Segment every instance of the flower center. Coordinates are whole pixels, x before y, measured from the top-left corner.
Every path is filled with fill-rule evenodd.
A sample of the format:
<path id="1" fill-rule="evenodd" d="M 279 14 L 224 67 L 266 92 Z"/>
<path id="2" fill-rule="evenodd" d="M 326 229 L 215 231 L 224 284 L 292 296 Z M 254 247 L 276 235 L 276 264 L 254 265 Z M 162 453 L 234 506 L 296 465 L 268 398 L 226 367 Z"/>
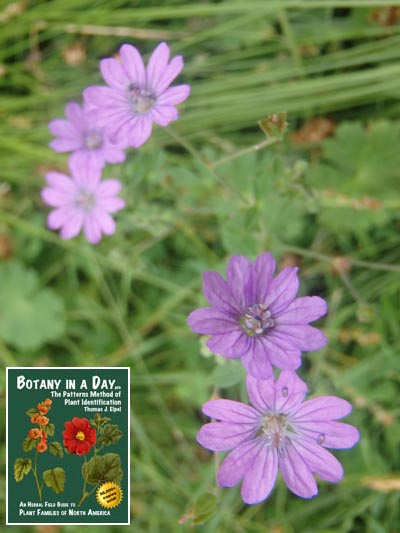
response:
<path id="1" fill-rule="evenodd" d="M 261 304 L 254 304 L 246 309 L 244 314 L 241 319 L 241 323 L 242 327 L 247 335 L 251 336 L 260 335 L 264 333 L 269 329 L 273 328 L 275 324 L 275 321 L 272 317 L 272 313 L 265 305 Z"/>
<path id="2" fill-rule="evenodd" d="M 151 110 L 154 105 L 156 99 L 150 92 L 145 89 L 140 88 L 131 83 L 127 88 L 127 94 L 129 102 L 130 102 L 135 113 L 143 115 L 147 113 Z"/>
<path id="3" fill-rule="evenodd" d="M 101 133 L 98 130 L 94 129 L 90 129 L 85 133 L 84 138 L 84 144 L 86 148 L 91 150 L 95 150 L 101 147 L 103 140 Z"/>
<path id="4" fill-rule="evenodd" d="M 84 432 L 80 431 L 78 431 L 75 437 L 80 441 L 81 441 L 85 440 L 85 436 Z"/>
<path id="5" fill-rule="evenodd" d="M 293 431 L 289 424 L 286 416 L 282 414 L 277 415 L 275 414 L 267 414 L 263 416 L 262 423 L 257 436 L 263 436 L 267 445 L 272 445 L 278 450 L 283 458 L 285 445 L 290 442 L 289 436 Z"/>
<path id="6" fill-rule="evenodd" d="M 80 208 L 84 210 L 85 212 L 89 212 L 95 205 L 95 199 L 93 194 L 89 192 L 82 190 L 80 190 L 76 197 L 75 201 L 75 205 Z"/>

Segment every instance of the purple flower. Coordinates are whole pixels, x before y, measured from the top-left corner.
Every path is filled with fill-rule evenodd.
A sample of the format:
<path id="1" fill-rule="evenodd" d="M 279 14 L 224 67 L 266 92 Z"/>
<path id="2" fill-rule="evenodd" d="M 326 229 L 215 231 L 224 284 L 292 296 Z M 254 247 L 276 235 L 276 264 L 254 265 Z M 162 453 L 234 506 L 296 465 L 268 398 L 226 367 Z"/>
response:
<path id="1" fill-rule="evenodd" d="M 74 152 L 71 156 L 71 161 L 84 165 L 88 163 L 99 168 L 103 168 L 106 163 L 119 163 L 125 161 L 125 154 L 122 148 L 110 142 L 103 129 L 96 126 L 93 119 L 88 112 L 88 106 L 81 106 L 75 102 L 71 102 L 66 105 L 65 112 L 68 120 L 60 119 L 52 120 L 49 124 L 49 129 L 52 134 L 58 138 L 50 142 L 50 147 L 57 152 Z"/>
<path id="2" fill-rule="evenodd" d="M 204 404 L 203 413 L 218 420 L 203 426 L 197 436 L 197 440 L 203 447 L 215 451 L 223 451 L 232 450 L 223 461 L 217 476 L 218 484 L 223 487 L 232 487 L 242 480 L 241 494 L 244 501 L 249 504 L 259 503 L 268 497 L 275 483 L 277 473 L 279 468 L 287 487 L 295 494 L 303 498 L 311 498 L 319 492 L 313 474 L 317 474 L 320 478 L 333 483 L 339 482 L 344 474 L 340 462 L 324 448 L 351 448 L 359 441 L 359 432 L 353 425 L 335 421 L 349 414 L 352 408 L 348 402 L 335 396 L 322 396 L 303 402 L 308 387 L 293 371 L 282 371 L 278 379 L 257 380 L 251 376 L 247 376 L 247 386 L 249 398 L 254 407 L 230 400 L 212 400 Z"/>
<path id="3" fill-rule="evenodd" d="M 178 119 L 178 112 L 175 106 L 188 98 L 190 90 L 189 85 L 180 85 L 168 88 L 172 81 L 176 78 L 183 68 L 183 60 L 181 56 L 176 56 L 169 62 L 170 51 L 168 45 L 162 41 L 152 53 L 146 69 L 140 54 L 136 48 L 128 44 L 122 45 L 120 49 L 121 62 L 112 58 L 103 59 L 100 63 L 100 69 L 104 80 L 110 87 L 98 86 L 89 87 L 84 90 L 84 98 L 94 109 L 92 113 L 99 126 L 105 127 L 110 139 L 119 145 L 138 147 L 145 143 L 151 133 L 153 122 L 161 126 L 166 126 L 172 121 Z"/>
<path id="4" fill-rule="evenodd" d="M 78 235 L 82 228 L 86 239 L 92 244 L 98 243 L 101 239 L 102 233 L 109 235 L 115 233 L 115 222 L 109 214 L 118 211 L 124 207 L 124 201 L 116 196 L 121 189 L 121 185 L 119 181 L 112 179 L 101 181 L 101 169 L 90 166 L 86 160 L 86 165 L 80 164 L 72 160 L 70 164 L 71 177 L 55 171 L 47 173 L 46 178 L 49 187 L 43 189 L 41 195 L 44 202 L 55 208 L 48 215 L 47 224 L 50 229 L 56 230 L 61 229 L 60 234 L 63 239 L 69 239 Z"/>
<path id="5" fill-rule="evenodd" d="M 240 358 L 246 370 L 257 379 L 269 379 L 272 375 L 272 365 L 282 369 L 294 370 L 301 365 L 301 352 L 317 350 L 326 344 L 326 337 L 319 330 L 307 325 L 327 312 L 326 302 L 318 297 L 306 297 L 296 298 L 299 285 L 296 268 L 292 267 L 284 268 L 274 279 L 275 261 L 270 253 L 263 253 L 251 264 L 248 258 L 238 255 L 232 256 L 228 264 L 226 282 L 218 272 L 205 272 L 203 278 L 203 293 L 212 307 L 206 307 L 195 310 L 188 316 L 188 323 L 192 330 L 198 333 L 212 336 L 206 343 L 212 352 L 231 358 Z"/>

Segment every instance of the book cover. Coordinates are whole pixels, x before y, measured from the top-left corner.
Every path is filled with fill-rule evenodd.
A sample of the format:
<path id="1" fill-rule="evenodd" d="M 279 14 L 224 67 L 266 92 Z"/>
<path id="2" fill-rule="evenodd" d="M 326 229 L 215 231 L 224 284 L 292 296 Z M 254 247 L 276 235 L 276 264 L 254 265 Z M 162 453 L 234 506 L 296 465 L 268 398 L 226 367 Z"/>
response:
<path id="1" fill-rule="evenodd" d="M 7 525 L 20 524 L 118 524 L 129 525 L 129 486 L 130 464 L 129 442 L 130 390 L 129 368 L 122 367 L 92 368 L 83 367 L 25 368 L 9 367 L 7 371 Z"/>

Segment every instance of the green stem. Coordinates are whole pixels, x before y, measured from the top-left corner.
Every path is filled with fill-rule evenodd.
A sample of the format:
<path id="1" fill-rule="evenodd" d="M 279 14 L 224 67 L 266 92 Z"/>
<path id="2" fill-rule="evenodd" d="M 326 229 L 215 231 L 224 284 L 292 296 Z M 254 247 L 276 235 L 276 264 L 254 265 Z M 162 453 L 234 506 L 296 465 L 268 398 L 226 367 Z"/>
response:
<path id="1" fill-rule="evenodd" d="M 37 473 L 37 463 L 38 453 L 36 450 L 36 453 L 34 463 L 34 467 L 32 470 L 36 483 L 38 491 L 40 501 L 42 501 L 42 488 L 40 485 Z"/>
<path id="2" fill-rule="evenodd" d="M 87 478 L 88 477 L 84 477 L 84 483 L 82 491 L 82 496 L 78 504 L 78 507 L 80 507 L 84 501 L 88 496 L 88 493 L 86 492 Z M 86 463 L 86 457 L 84 454 L 84 463 Z"/>

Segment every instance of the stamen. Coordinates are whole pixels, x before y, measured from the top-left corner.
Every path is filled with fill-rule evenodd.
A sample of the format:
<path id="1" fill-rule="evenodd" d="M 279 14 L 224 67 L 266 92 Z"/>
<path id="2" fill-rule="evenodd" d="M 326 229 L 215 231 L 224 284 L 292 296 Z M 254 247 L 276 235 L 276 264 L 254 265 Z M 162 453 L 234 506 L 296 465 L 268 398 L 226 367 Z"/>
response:
<path id="1" fill-rule="evenodd" d="M 103 142 L 103 139 L 101 134 L 98 130 L 94 129 L 92 129 L 87 131 L 84 137 L 84 143 L 85 147 L 91 150 L 94 150 L 100 148 Z"/>
<path id="2" fill-rule="evenodd" d="M 245 332 L 250 336 L 260 335 L 264 333 L 275 325 L 275 321 L 272 317 L 272 313 L 265 305 L 261 304 L 256 304 L 247 308 L 241 320 L 241 324 Z"/>
<path id="3" fill-rule="evenodd" d="M 138 114 L 145 114 L 152 109 L 156 100 L 152 93 L 144 89 L 137 87 L 132 83 L 127 86 L 127 92 L 128 100 L 131 102 L 134 112 Z"/>
<path id="4" fill-rule="evenodd" d="M 92 210 L 95 205 L 95 199 L 92 193 L 86 192 L 88 191 L 81 190 L 77 195 L 75 201 L 75 205 L 80 208 L 84 210 L 86 212 L 90 212 L 88 211 Z"/>

